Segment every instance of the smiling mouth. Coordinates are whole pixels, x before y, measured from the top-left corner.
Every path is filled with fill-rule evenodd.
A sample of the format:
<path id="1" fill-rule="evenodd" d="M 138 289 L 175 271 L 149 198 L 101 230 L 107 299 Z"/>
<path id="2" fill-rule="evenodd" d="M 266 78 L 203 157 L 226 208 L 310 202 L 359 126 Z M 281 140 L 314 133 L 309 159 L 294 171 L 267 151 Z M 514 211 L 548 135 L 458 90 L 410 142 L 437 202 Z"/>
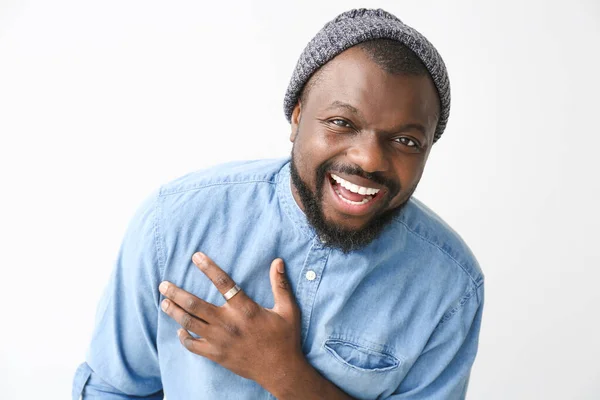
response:
<path id="1" fill-rule="evenodd" d="M 334 191 L 341 200 L 345 203 L 352 206 L 364 206 L 370 203 L 375 199 L 381 196 L 382 190 L 368 187 L 360 186 L 346 180 L 330 172 L 329 179 Z"/>

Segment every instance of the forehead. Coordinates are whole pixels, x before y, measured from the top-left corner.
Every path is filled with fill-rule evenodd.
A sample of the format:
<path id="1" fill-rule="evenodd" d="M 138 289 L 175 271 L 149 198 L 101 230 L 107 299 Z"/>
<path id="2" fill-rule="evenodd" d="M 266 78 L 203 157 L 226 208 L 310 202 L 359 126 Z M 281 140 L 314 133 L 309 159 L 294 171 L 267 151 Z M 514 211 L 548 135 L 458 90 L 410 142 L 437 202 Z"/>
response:
<path id="1" fill-rule="evenodd" d="M 308 94 L 306 107 L 316 112 L 328 109 L 333 104 L 346 103 L 351 105 L 364 117 L 365 123 L 396 126 L 401 123 L 414 122 L 421 123 L 435 132 L 439 111 L 439 99 L 434 85 L 429 75 L 421 75 L 391 74 L 385 71 L 373 61 L 369 57 L 364 51 L 355 46 L 341 53 L 329 62 L 313 77 L 315 81 L 310 82 L 311 88 Z M 383 129 L 390 126 L 382 126 Z"/>

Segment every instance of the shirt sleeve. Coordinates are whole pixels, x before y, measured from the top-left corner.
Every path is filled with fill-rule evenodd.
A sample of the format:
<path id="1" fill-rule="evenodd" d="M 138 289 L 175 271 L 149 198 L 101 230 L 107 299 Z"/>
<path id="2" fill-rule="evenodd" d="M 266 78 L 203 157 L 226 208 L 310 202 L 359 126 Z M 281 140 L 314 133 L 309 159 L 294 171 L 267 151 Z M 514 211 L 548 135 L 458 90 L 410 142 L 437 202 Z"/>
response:
<path id="1" fill-rule="evenodd" d="M 93 372 L 87 363 L 83 363 L 79 367 L 75 375 L 72 393 L 72 400 L 77 400 L 84 399 L 88 400 L 92 399 L 113 400 L 127 400 L 131 399 L 160 400 L 164 400 L 164 394 L 162 390 L 148 396 L 131 396 L 118 390 L 105 382 Z"/>
<path id="2" fill-rule="evenodd" d="M 479 286 L 474 288 L 462 298 L 456 306 L 442 320 L 435 329 L 423 351 L 410 370 L 396 392 L 388 399 L 395 400 L 419 400 L 423 399 L 432 400 L 438 399 L 449 400 L 465 399 L 471 370 L 477 351 L 483 308 L 484 291 L 482 281 Z"/>
<path id="3" fill-rule="evenodd" d="M 110 279 L 97 308 L 95 326 L 85 363 L 77 370 L 73 388 L 73 399 L 81 392 L 84 398 L 118 399 L 131 398 L 152 398 L 162 391 L 156 338 L 160 296 L 158 291 L 164 260 L 161 251 L 159 228 L 159 193 L 156 191 L 141 204 L 130 222 L 122 242 Z"/>

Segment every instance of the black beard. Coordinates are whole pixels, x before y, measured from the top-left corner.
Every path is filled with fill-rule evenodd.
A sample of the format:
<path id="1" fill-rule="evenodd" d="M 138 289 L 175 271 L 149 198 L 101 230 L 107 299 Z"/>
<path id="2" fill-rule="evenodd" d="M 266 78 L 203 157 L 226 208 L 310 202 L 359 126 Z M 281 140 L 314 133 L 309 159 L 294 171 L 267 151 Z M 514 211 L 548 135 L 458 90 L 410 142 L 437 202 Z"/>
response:
<path id="1" fill-rule="evenodd" d="M 292 182 L 297 191 L 303 206 L 307 219 L 326 246 L 338 249 L 345 253 L 360 249 L 369 244 L 380 235 L 383 230 L 400 212 L 406 202 L 395 208 L 384 212 L 376 216 L 361 229 L 357 230 L 345 229 L 326 220 L 322 208 L 323 188 L 328 171 L 335 171 L 363 177 L 384 185 L 388 191 L 386 195 L 385 203 L 382 208 L 386 208 L 391 200 L 400 191 L 400 185 L 395 182 L 386 179 L 378 174 L 367 173 L 356 166 L 349 166 L 325 162 L 319 166 L 316 172 L 316 193 L 313 193 L 306 183 L 301 178 L 296 167 L 294 156 L 292 151 L 290 174 Z"/>

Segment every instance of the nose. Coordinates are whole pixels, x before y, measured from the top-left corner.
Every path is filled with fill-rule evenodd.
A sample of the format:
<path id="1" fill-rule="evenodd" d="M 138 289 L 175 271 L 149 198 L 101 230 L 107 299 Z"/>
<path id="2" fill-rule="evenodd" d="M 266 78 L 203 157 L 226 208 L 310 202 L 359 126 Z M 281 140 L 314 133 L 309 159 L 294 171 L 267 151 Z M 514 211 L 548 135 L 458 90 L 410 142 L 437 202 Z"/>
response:
<path id="1" fill-rule="evenodd" d="M 355 143 L 347 150 L 346 155 L 349 161 L 354 163 L 360 167 L 366 172 L 370 173 L 377 172 L 386 172 L 389 168 L 389 160 L 388 160 L 380 139 L 376 133 L 363 133 L 354 137 Z"/>

